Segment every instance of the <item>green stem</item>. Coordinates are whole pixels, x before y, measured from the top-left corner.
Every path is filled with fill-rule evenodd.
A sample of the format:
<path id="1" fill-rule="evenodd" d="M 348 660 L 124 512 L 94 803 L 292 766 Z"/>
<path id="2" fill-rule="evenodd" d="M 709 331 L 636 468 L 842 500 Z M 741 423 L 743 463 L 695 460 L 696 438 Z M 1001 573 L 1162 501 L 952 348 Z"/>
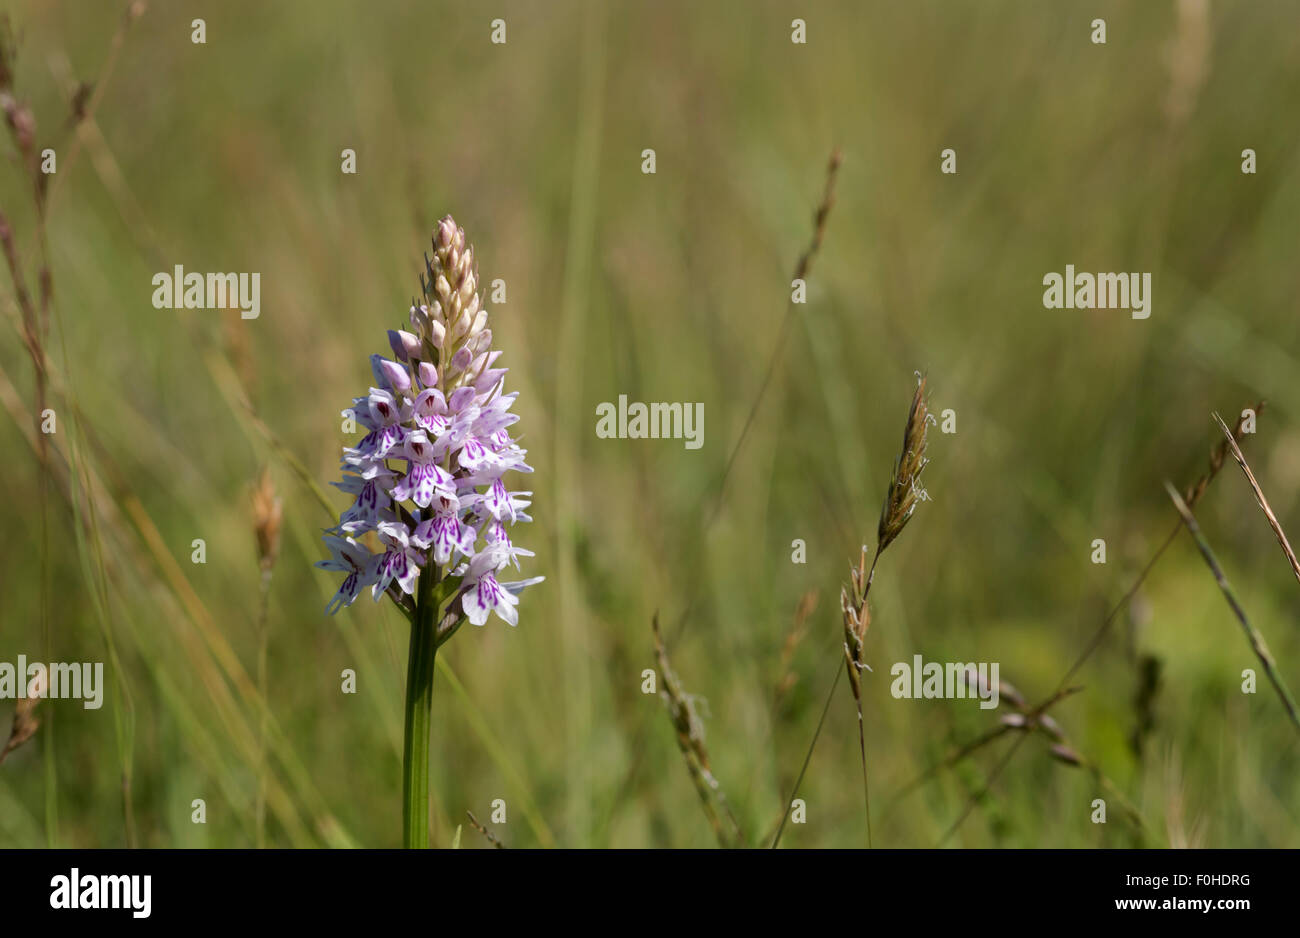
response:
<path id="1" fill-rule="evenodd" d="M 434 629 L 437 607 L 433 586 L 437 578 L 437 570 L 431 564 L 419 575 L 415 613 L 411 620 L 411 628 L 405 710 L 405 728 L 403 758 L 403 821 L 404 843 L 405 848 L 423 849 L 429 847 L 429 739 L 434 668 L 437 645 Z"/>

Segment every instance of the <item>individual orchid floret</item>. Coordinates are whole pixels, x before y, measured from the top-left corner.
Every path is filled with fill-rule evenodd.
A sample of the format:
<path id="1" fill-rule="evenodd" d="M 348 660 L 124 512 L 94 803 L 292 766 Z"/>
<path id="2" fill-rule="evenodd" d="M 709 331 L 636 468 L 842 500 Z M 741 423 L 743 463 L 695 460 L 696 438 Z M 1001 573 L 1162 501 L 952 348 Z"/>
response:
<path id="1" fill-rule="evenodd" d="M 400 444 L 405 438 L 407 431 L 403 424 L 410 419 L 411 407 L 405 400 L 400 401 L 388 390 L 372 387 L 368 397 L 355 399 L 353 410 L 344 414 L 353 416 L 370 431 L 360 442 L 356 448 L 344 450 L 351 456 L 372 459 L 383 459 L 392 448 Z"/>
<path id="2" fill-rule="evenodd" d="M 458 500 L 440 495 L 431 516 L 420 522 L 410 536 L 413 543 L 423 549 L 432 549 L 432 556 L 436 564 L 447 564 L 458 556 L 468 557 L 473 554 L 477 531 L 461 520 Z"/>
<path id="3" fill-rule="evenodd" d="M 416 580 L 422 560 L 410 539 L 410 534 L 405 524 L 398 522 L 384 522 L 377 525 L 376 530 L 379 540 L 387 550 L 378 558 L 374 573 L 373 597 L 376 601 L 392 582 L 396 582 L 403 593 L 410 595 L 414 594 Z"/>
<path id="4" fill-rule="evenodd" d="M 392 487 L 392 497 L 399 501 L 410 500 L 421 508 L 427 508 L 433 500 L 436 493 L 444 493 L 451 499 L 456 499 L 456 489 L 453 476 L 436 462 L 435 446 L 427 439 L 426 432 L 422 429 L 411 432 L 407 438 L 399 457 L 407 459 L 408 467 L 406 475 Z"/>
<path id="5" fill-rule="evenodd" d="M 479 626 L 485 625 L 490 612 L 494 612 L 512 627 L 518 624 L 517 596 L 504 588 L 497 580 L 495 574 L 498 568 L 507 562 L 505 551 L 494 544 L 476 555 L 469 563 L 464 580 L 471 584 L 462 597 L 462 606 L 470 623 Z"/>
<path id="6" fill-rule="evenodd" d="M 341 607 L 352 605 L 363 588 L 374 581 L 371 552 L 351 538 L 326 535 L 325 541 L 332 554 L 330 559 L 317 562 L 315 566 L 327 570 L 346 573 L 345 578 L 338 591 L 327 606 L 326 612 L 331 614 Z"/>
<path id="7" fill-rule="evenodd" d="M 343 480 L 332 484 L 343 491 L 356 496 L 356 500 L 352 507 L 346 510 L 340 518 L 343 523 L 359 520 L 378 522 L 393 502 L 389 494 L 394 484 L 395 474 L 379 463 L 366 468 L 364 472 L 357 472 L 349 467 L 344 470 Z"/>

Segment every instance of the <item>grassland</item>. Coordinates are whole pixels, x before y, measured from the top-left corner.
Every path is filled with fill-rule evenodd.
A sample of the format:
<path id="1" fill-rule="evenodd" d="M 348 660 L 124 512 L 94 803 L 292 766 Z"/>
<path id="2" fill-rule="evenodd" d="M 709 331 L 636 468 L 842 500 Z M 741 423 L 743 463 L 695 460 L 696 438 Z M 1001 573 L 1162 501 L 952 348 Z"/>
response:
<path id="1" fill-rule="evenodd" d="M 1239 691 L 1255 659 L 1189 537 L 1176 539 L 1052 713 L 1072 743 L 1135 807 L 1148 831 L 1141 839 L 1113 805 L 1107 825 L 1089 821 L 1098 781 L 1029 739 L 987 787 L 1009 738 L 900 795 L 926 768 L 997 723 L 968 701 L 893 700 L 888 664 L 912 658 L 990 662 L 1033 703 L 1046 698 L 1177 520 L 1162 482 L 1192 483 L 1222 435 L 1210 415 L 1270 401 L 1243 448 L 1283 527 L 1300 512 L 1300 276 L 1295 261 L 1300 203 L 1300 50 L 1292 3 L 1213 3 L 1201 27 L 1166 2 L 496 4 L 157 3 L 118 36 L 123 3 L 17 2 L 9 11 L 20 42 L 14 83 L 59 157 L 45 221 L 55 291 L 49 340 L 53 465 L 40 468 L 31 424 L 35 382 L 8 279 L 0 291 L 0 439 L 8 490 L 0 505 L 0 659 L 106 660 L 114 685 L 103 710 L 51 701 L 39 732 L 0 767 L 0 846 L 246 846 L 258 842 L 258 786 L 264 785 L 270 846 L 398 844 L 405 621 L 368 600 L 327 619 L 335 578 L 313 569 L 330 516 L 314 489 L 337 477 L 341 411 L 369 382 L 368 357 L 404 319 L 433 223 L 451 211 L 474 240 L 482 280 L 508 286 L 491 316 L 535 473 L 530 572 L 549 579 L 523 598 L 520 626 L 463 630 L 441 653 L 433 703 L 433 842 L 446 847 L 469 809 L 485 822 L 502 797 L 509 821 L 489 826 L 507 846 L 711 846 L 715 841 L 661 701 L 641 692 L 643 669 L 657 667 L 649 622 L 658 612 L 681 686 L 700 697 L 711 767 L 749 844 L 772 834 L 842 661 L 839 586 L 874 531 L 917 371 L 927 373 L 932 411 L 955 411 L 956 433 L 931 430 L 925 501 L 875 576 L 862 692 L 877 846 L 933 846 L 977 799 L 947 843 L 960 846 L 1300 846 L 1300 750 L 1276 697 Z M 1196 507 L 1201 528 L 1283 671 L 1300 683 L 1300 587 L 1232 461 Z M 787 826 L 783 847 L 865 845 L 856 714 L 841 685 L 801 786 L 808 820 Z M 1042 276 L 1069 263 L 1086 270 L 1153 272 L 1152 316 L 1042 307 Z M 179 263 L 192 270 L 261 272 L 261 315 L 153 308 L 151 277 Z M 705 444 L 597 438 L 595 408 L 623 393 L 633 400 L 704 402 Z M 265 694 L 258 689 L 260 582 L 250 490 L 266 466 L 284 506 L 281 545 L 267 597 Z M 811 235 L 828 153 L 839 146 L 844 161 L 807 297 L 783 332 L 793 266 Z M 0 194 L 31 282 L 41 253 L 27 180 L 8 140 Z M 77 82 L 97 80 L 93 112 L 68 126 Z M 773 359 L 774 372 L 724 488 L 723 476 Z M 802 596 L 819 597 L 801 641 L 787 642 Z M 1146 660 L 1159 661 L 1159 689 L 1137 705 Z M 940 150 L 956 149 L 958 174 L 940 173 Z M 1093 18 L 1107 19 L 1107 44 L 1088 41 Z M 808 44 L 789 41 L 793 17 L 807 20 Z M 507 20 L 507 43 L 488 42 L 494 16 Z M 1145 711 L 1151 721 L 1139 754 L 1130 740 Z M 1106 539 L 1107 564 L 1089 562 L 1094 538 Z M 206 18 L 207 44 L 191 43 L 193 18 Z M 1244 148 L 1257 151 L 1258 173 L 1239 171 Z M 356 150 L 358 173 L 339 172 L 345 148 Z M 206 541 L 206 564 L 190 563 L 194 538 Z M 643 149 L 656 150 L 656 174 L 641 173 Z M 206 800 L 206 824 L 191 823 L 193 799 Z M 343 670 L 355 669 L 357 693 L 340 692 Z M 489 846 L 466 825 L 461 846 Z"/>

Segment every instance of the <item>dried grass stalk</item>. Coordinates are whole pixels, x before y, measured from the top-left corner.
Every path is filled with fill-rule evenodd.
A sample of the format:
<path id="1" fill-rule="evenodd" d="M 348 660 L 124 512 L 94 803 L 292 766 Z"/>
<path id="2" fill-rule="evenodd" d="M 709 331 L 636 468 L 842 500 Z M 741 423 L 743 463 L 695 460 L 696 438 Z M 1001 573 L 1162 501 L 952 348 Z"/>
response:
<path id="1" fill-rule="evenodd" d="M 1252 625 L 1203 535 L 1191 510 L 1170 483 L 1166 482 L 1166 488 L 1184 524 L 1195 541 L 1215 580 L 1242 628 L 1247 640 L 1274 687 L 1296 729 L 1300 733 L 1300 716 L 1295 701 L 1261 635 Z"/>
<path id="2" fill-rule="evenodd" d="M 880 555 L 903 531 L 919 503 L 929 498 L 919 480 L 927 462 L 926 451 L 929 410 L 925 398 L 926 378 L 918 375 L 918 383 L 910 406 L 900 454 L 895 462 L 882 509 L 877 531 L 877 542 L 869 569 L 867 565 L 867 547 L 863 545 L 857 564 L 851 567 L 849 582 L 842 587 L 841 600 L 846 668 L 856 709 L 867 823 L 868 847 L 872 845 L 870 797 L 865 750 L 865 737 L 860 675 L 863 670 L 870 670 L 865 660 L 865 639 L 871 620 L 867 599 Z"/>
<path id="3" fill-rule="evenodd" d="M 708 752 L 705 745 L 703 725 L 699 717 L 693 696 L 685 692 L 669 661 L 656 614 L 652 620 L 656 659 L 659 666 L 660 689 L 659 695 L 666 705 L 675 730 L 678 745 L 703 806 L 708 821 L 722 847 L 744 846 L 743 832 L 732 811 L 719 783 L 712 772 Z"/>
<path id="4" fill-rule="evenodd" d="M 264 467 L 251 495 L 253 522 L 260 572 L 259 604 L 257 624 L 258 657 L 257 670 L 257 685 L 260 698 L 266 701 L 268 693 L 269 595 L 273 570 L 279 550 L 282 518 L 282 503 L 276 492 L 269 469 Z M 267 778 L 266 748 L 268 711 L 264 710 L 259 717 L 257 773 L 257 792 L 255 800 L 255 822 L 256 842 L 259 849 L 265 847 L 265 821 Z"/>
<path id="5" fill-rule="evenodd" d="M 794 687 L 798 680 L 798 675 L 792 668 L 793 660 L 798 648 L 809 632 L 809 622 L 819 603 L 819 596 L 816 590 L 810 590 L 803 594 L 796 609 L 793 625 L 783 642 L 774 697 L 774 706 L 778 706 Z"/>
<path id="6" fill-rule="evenodd" d="M 1263 512 L 1289 563 L 1296 578 L 1300 581 L 1300 564 L 1276 516 L 1264 495 L 1233 434 L 1218 414 L 1214 412 L 1213 417 L 1225 434 L 1227 443 L 1234 458 L 1242 470 L 1254 493 L 1257 502 Z"/>
<path id="7" fill-rule="evenodd" d="M 497 849 L 506 849 L 504 844 L 497 838 L 495 834 L 484 826 L 476 817 L 471 810 L 466 813 L 471 824 L 491 845 Z"/>
<path id="8" fill-rule="evenodd" d="M 1195 509 L 1198 502 L 1223 465 L 1229 451 L 1229 443 L 1239 444 L 1244 438 L 1245 410 L 1231 433 L 1231 438 L 1219 442 L 1211 451 L 1209 470 L 1187 489 L 1183 497 L 1189 509 Z M 1260 400 L 1250 409 L 1257 418 L 1266 409 L 1266 401 Z"/>
<path id="9" fill-rule="evenodd" d="M 1063 689 L 1083 665 L 1100 646 L 1119 614 L 1135 596 L 1158 562 L 1176 538 L 1183 525 L 1181 520 L 1176 521 L 1169 533 L 1153 554 L 1130 587 L 1111 609 L 1059 683 L 1058 690 Z M 1188 508 L 1194 508 L 1222 467 L 1229 449 L 1226 439 L 1214 447 L 1211 452 L 1208 471 L 1186 489 L 1184 499 Z M 974 807 L 990 789 L 1023 740 L 1022 735 L 990 773 L 982 789 L 966 801 L 962 811 L 940 840 L 940 845 L 944 844 L 955 834 Z M 1233 440 L 1239 443 L 1244 437 L 1245 414 L 1244 410 L 1233 431 Z M 1267 403 L 1261 399 L 1251 409 L 1257 418 L 1264 410 Z M 1046 704 L 1034 709 L 1039 713 Z"/>

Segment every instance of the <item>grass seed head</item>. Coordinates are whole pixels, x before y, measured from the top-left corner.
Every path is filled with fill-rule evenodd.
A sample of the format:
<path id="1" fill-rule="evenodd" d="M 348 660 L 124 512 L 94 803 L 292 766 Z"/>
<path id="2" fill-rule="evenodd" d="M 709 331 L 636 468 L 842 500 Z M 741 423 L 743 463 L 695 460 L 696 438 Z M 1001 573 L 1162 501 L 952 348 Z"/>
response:
<path id="1" fill-rule="evenodd" d="M 263 469 L 259 480 L 252 493 L 252 503 L 259 564 L 264 573 L 274 565 L 279 550 L 282 515 L 282 503 L 277 494 L 268 469 Z"/>
<path id="2" fill-rule="evenodd" d="M 1210 452 L 1209 471 L 1188 487 L 1183 496 L 1188 508 L 1193 509 L 1223 465 L 1229 451 L 1229 441 L 1225 439 L 1220 441 Z M 1239 443 L 1244 439 L 1245 414 L 1243 410 L 1233 429 L 1232 438 Z M 1265 408 L 1266 402 L 1260 399 L 1251 409 L 1257 418 Z"/>
<path id="3" fill-rule="evenodd" d="M 9 738 L 0 752 L 0 765 L 14 751 L 34 736 L 41 722 L 35 711 L 40 699 L 46 694 L 48 677 L 43 669 L 28 685 L 27 695 L 18 699 L 15 709 Z M 20 680 L 26 680 L 24 675 Z"/>
<path id="4" fill-rule="evenodd" d="M 910 409 L 901 451 L 894 467 L 882 510 L 877 533 L 877 553 L 881 552 L 898 537 L 909 521 L 918 503 L 929 498 L 921 484 L 920 477 L 927 463 L 926 452 L 929 411 L 925 397 L 926 378 L 920 375 Z"/>

